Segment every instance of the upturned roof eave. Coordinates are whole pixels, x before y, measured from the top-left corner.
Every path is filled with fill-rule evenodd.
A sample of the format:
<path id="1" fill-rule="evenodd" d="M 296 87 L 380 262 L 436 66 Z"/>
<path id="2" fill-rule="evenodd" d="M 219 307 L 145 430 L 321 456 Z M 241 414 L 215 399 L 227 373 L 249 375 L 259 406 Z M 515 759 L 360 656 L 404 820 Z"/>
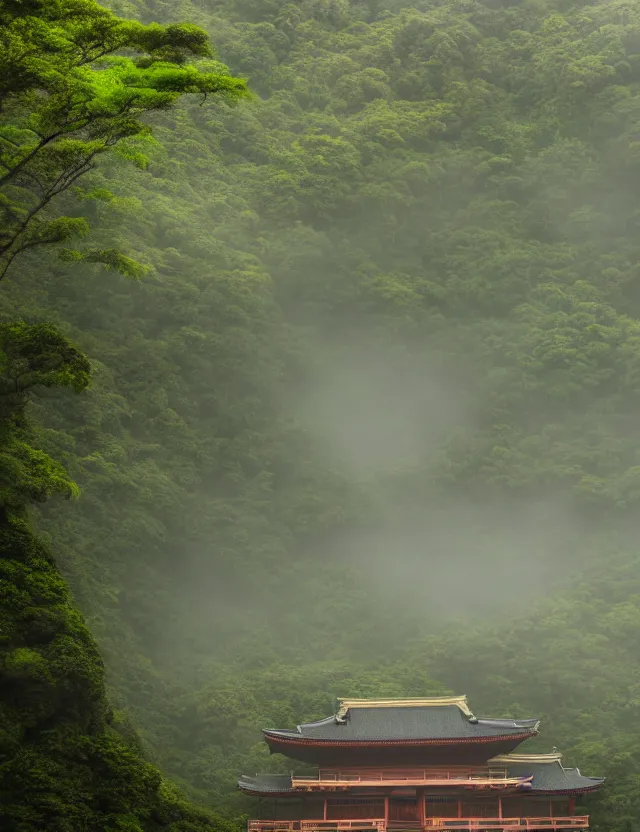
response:
<path id="1" fill-rule="evenodd" d="M 264 729 L 263 733 L 267 743 L 271 742 L 292 745 L 330 748 L 335 747 L 390 747 L 441 745 L 484 743 L 501 743 L 526 739 L 536 735 L 538 731 L 533 729 L 516 733 L 481 735 L 473 737 L 456 737 L 397 739 L 386 739 L 382 738 L 368 739 L 317 739 L 299 734 Z"/>
<path id="2" fill-rule="evenodd" d="M 293 790 L 276 791 L 265 789 L 251 789 L 238 785 L 238 789 L 249 796 L 258 797 L 266 796 L 275 797 L 291 797 L 296 796 L 297 793 Z"/>
<path id="3" fill-rule="evenodd" d="M 581 787 L 575 787 L 564 789 L 533 789 L 527 793 L 529 796 L 574 795 L 581 795 L 597 791 L 601 787 L 602 783 L 598 783 L 600 784 Z"/>
<path id="4" fill-rule="evenodd" d="M 603 785 L 604 778 L 598 782 L 580 787 L 576 787 L 564 789 L 533 789 L 527 792 L 527 796 L 537 796 L 541 797 L 546 796 L 579 795 L 597 791 Z M 292 788 L 286 789 L 281 788 L 275 789 L 264 787 L 260 787 L 256 784 L 250 786 L 238 781 L 237 786 L 239 790 L 248 795 L 253 796 L 287 797 L 299 795 L 299 791 Z"/>

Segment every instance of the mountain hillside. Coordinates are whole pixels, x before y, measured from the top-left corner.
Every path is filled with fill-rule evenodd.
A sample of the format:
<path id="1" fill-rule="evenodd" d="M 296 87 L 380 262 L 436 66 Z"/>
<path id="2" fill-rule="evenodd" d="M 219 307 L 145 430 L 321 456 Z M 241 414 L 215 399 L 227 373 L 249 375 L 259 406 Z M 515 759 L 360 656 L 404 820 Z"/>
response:
<path id="1" fill-rule="evenodd" d="M 139 732 L 145 755 L 198 801 L 236 819 L 252 805 L 234 790 L 239 773 L 288 768 L 262 748 L 260 727 L 286 727 L 331 712 L 334 696 L 466 694 L 479 714 L 541 717 L 539 748 L 562 747 L 570 764 L 609 780 L 590 806 L 596 832 L 630 832 L 637 826 L 638 584 L 640 277 L 640 8 L 629 2 L 366 0 L 180 0 L 111 3 L 116 13 L 145 23 L 187 20 L 209 31 L 219 57 L 254 93 L 236 105 L 194 97 L 148 117 L 157 143 L 145 142 L 146 170 L 106 156 L 90 175 L 91 187 L 113 198 L 74 202 L 75 213 L 91 221 L 91 246 L 122 251 L 146 269 L 139 281 L 86 262 L 68 263 L 34 250 L 0 286 L 1 318 L 54 323 L 89 357 L 93 381 L 78 397 L 52 391 L 28 405 L 39 448 L 63 465 L 82 491 L 79 500 L 40 508 L 37 522 L 104 658 L 110 698 Z"/>

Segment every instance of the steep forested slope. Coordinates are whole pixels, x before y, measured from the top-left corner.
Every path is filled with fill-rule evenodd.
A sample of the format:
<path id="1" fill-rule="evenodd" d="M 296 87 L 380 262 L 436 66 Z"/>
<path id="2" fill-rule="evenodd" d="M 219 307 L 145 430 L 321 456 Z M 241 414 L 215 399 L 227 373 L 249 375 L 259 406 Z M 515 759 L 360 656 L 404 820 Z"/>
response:
<path id="1" fill-rule="evenodd" d="M 33 397 L 63 387 L 82 393 L 91 381 L 90 361 L 55 325 L 17 319 L 0 321 L 0 828 L 12 832 L 43 830 L 173 830 L 179 832 L 230 828 L 209 812 L 190 807 L 143 757 L 138 739 L 125 718 L 115 716 L 106 697 L 102 659 L 80 612 L 73 606 L 64 581 L 44 540 L 34 536 L 31 508 L 55 495 L 78 496 L 78 488 L 58 461 L 38 447 L 41 437 L 28 412 Z M 211 57 L 207 33 L 192 26 L 147 26 L 118 18 L 91 0 L 34 1 L 29 3 L 0 3 L 0 279 L 16 276 L 22 255 L 76 239 L 89 231 L 85 216 L 63 214 L 64 197 L 97 198 L 98 193 L 79 190 L 78 184 L 102 154 L 116 148 L 129 158 L 143 160 L 130 141 L 150 133 L 139 116 L 168 108 L 184 93 L 224 94 L 230 101 L 245 93 L 245 83 L 231 77 L 223 65 L 193 66 L 190 59 Z M 136 277 L 144 268 L 116 249 L 65 249 L 59 251 L 64 261 L 92 262 Z M 111 198 L 103 189 L 99 198 Z"/>
<path id="2" fill-rule="evenodd" d="M 93 177 L 118 198 L 93 207 L 95 244 L 121 247 L 151 268 L 142 282 L 37 259 L 0 293 L 2 315 L 58 320 L 94 362 L 94 385 L 82 398 L 52 398 L 36 407 L 43 448 L 65 464 L 82 488 L 82 499 L 70 507 L 44 510 L 42 520 L 64 574 L 104 653 L 113 695 L 143 734 L 148 752 L 204 799 L 235 811 L 244 804 L 231 792 L 236 773 L 268 766 L 257 729 L 263 722 L 287 724 L 327 712 L 333 695 L 438 692 L 443 684 L 469 696 L 488 714 L 534 712 L 546 721 L 541 743 L 563 745 L 573 762 L 614 779 L 593 806 L 597 830 L 631 830 L 635 822 L 637 660 L 638 656 L 636 517 L 640 493 L 637 408 L 640 297 L 638 293 L 640 13 L 632 3 L 348 2 L 344 0 L 187 2 L 113 3 L 117 12 L 150 20 L 179 16 L 207 27 L 231 71 L 247 76 L 258 98 L 235 108 L 194 103 L 155 119 L 148 171 L 126 171 L 107 161 Z"/>

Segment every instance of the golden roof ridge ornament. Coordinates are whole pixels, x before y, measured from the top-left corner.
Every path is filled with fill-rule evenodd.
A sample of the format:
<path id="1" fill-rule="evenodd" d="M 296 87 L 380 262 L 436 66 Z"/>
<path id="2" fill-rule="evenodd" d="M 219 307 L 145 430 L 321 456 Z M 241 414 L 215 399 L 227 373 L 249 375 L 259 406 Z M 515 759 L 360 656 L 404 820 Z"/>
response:
<path id="1" fill-rule="evenodd" d="M 344 722 L 347 713 L 350 709 L 361 708 L 385 708 L 420 707 L 457 706 L 463 714 L 473 720 L 474 716 L 469 707 L 466 695 L 462 696 L 450 696 L 419 698 L 373 699 L 339 699 L 339 708 L 335 716 L 336 722 Z"/>
<path id="2" fill-rule="evenodd" d="M 488 763 L 513 763 L 511 764 L 520 763 L 524 764 L 531 763 L 550 763 L 561 762 L 562 758 L 562 753 L 557 751 L 546 753 L 512 753 L 503 755 L 499 755 L 490 759 Z"/>

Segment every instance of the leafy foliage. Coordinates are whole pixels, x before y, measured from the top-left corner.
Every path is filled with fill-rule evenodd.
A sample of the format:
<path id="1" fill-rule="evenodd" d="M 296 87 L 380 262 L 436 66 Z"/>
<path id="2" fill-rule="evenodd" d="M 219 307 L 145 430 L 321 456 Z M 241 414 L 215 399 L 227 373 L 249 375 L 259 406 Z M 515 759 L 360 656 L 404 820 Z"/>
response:
<path id="1" fill-rule="evenodd" d="M 87 389 L 91 376 L 89 360 L 55 325 L 22 321 L 0 321 L 0 827 L 11 831 L 96 829 L 141 832 L 162 829 L 178 832 L 232 828 L 208 813 L 185 804 L 156 768 L 145 762 L 126 722 L 119 724 L 106 700 L 102 659 L 80 613 L 72 605 L 64 582 L 47 547 L 33 533 L 27 508 L 57 493 L 77 497 L 80 491 L 60 462 L 38 447 L 40 437 L 27 412 L 32 398 L 66 387 L 79 393 Z M 86 218 L 44 217 L 51 201 L 91 168 L 94 158 L 123 140 L 148 131 L 136 117 L 151 110 L 166 108 L 183 92 L 222 93 L 233 99 L 245 88 L 218 68 L 217 74 L 205 73 L 185 63 L 188 54 L 209 55 L 206 33 L 192 26 L 148 27 L 122 21 L 90 0 L 51 2 L 0 4 L 1 80 L 0 85 L 0 184 L 1 191 L 0 278 L 19 253 L 87 231 Z M 64 259 L 103 264 L 131 276 L 139 276 L 142 267 L 110 247 L 88 252 L 64 251 Z M 138 60 L 107 56 L 125 47 L 146 53 Z"/>
<path id="2" fill-rule="evenodd" d="M 334 695 L 466 692 L 480 713 L 542 717 L 541 749 L 556 743 L 585 772 L 609 777 L 602 794 L 589 800 L 596 831 L 629 832 L 637 825 L 637 684 L 638 322 L 638 151 L 640 16 L 627 2 L 423 2 L 226 0 L 213 4 L 183 0 L 178 12 L 214 33 L 222 59 L 260 95 L 234 108 L 194 101 L 153 116 L 157 144 L 122 141 L 120 147 L 138 168 L 102 153 L 70 215 L 79 231 L 92 224 L 96 255 L 64 249 L 75 268 L 25 252 L 20 279 L 3 283 L 0 312 L 5 319 L 55 320 L 91 358 L 94 383 L 79 397 L 38 396 L 28 406 L 38 427 L 38 449 L 63 463 L 83 493 L 62 509 L 44 506 L 39 521 L 105 658 L 112 700 L 140 730 L 144 750 L 198 799 L 236 816 L 252 806 L 233 790 L 237 774 L 289 766 L 266 755 L 258 730 L 266 724 L 284 726 L 327 713 Z M 159 97 L 155 67 L 170 73 L 185 66 L 117 58 L 91 71 L 113 79 L 122 95 L 141 72 Z M 144 280 L 105 279 L 95 266 L 123 251 L 149 267 Z M 121 1 L 113 8 L 148 22 L 177 12 L 161 0 Z M 18 652 L 14 672 L 44 672 L 36 656 Z"/>
<path id="3" fill-rule="evenodd" d="M 99 155 L 120 145 L 123 153 L 142 166 L 147 161 L 134 142 L 149 135 L 149 127 L 140 118 L 150 112 L 167 109 L 183 94 L 219 95 L 232 102 L 245 92 L 244 83 L 226 74 L 224 66 L 209 61 L 209 66 L 186 63 L 189 57 L 208 59 L 211 55 L 207 34 L 193 25 L 147 25 L 120 19 L 91 0 L 36 0 L 30 3 L 4 2 L 0 11 L 0 76 L 0 280 L 18 254 L 40 245 L 61 243 L 89 231 L 85 217 L 51 215 L 52 203 L 92 169 Z M 109 251 L 93 250 L 72 258 L 104 263 L 109 268 L 123 269 L 124 273 L 136 272 L 130 260 Z M 122 49 L 138 52 L 137 58 L 121 56 Z"/>
<path id="4" fill-rule="evenodd" d="M 138 751 L 124 742 L 104 697 L 103 666 L 95 644 L 79 613 L 73 608 L 64 583 L 45 547 L 35 539 L 26 522 L 5 513 L 0 528 L 0 586 L 3 592 L 0 625 L 0 822 L 5 829 L 37 830 L 45 827 L 52 830 L 91 828 L 114 830 L 191 830 L 232 829 L 205 812 L 186 807 L 163 781 L 158 770 L 142 760 Z"/>
<path id="5" fill-rule="evenodd" d="M 0 435 L 2 442 L 0 453 L 0 507 L 16 510 L 29 503 L 44 501 L 56 491 L 68 496 L 78 496 L 78 490 L 61 465 L 44 452 L 31 446 L 29 425 L 25 417 L 25 410 L 31 391 L 54 387 L 69 387 L 79 392 L 86 388 L 90 379 L 89 361 L 55 327 L 46 324 L 32 325 L 21 323 L 0 324 Z"/>

